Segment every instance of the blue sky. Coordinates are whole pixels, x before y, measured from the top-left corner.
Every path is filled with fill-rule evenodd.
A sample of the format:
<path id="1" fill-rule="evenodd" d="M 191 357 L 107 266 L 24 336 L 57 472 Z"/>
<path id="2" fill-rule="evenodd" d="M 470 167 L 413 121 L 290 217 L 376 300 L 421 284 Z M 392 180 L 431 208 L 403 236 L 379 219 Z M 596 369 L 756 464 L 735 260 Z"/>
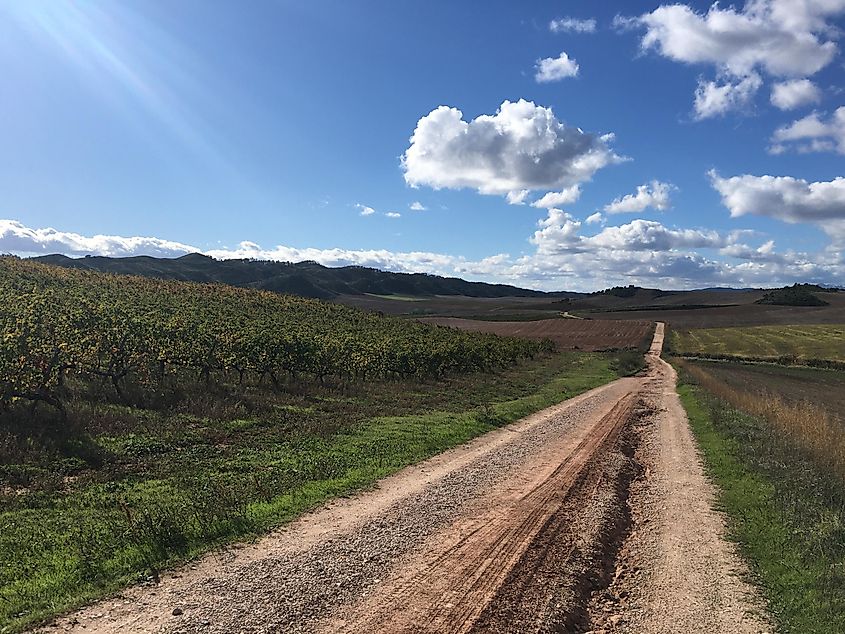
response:
<path id="1" fill-rule="evenodd" d="M 175 256 L 196 249 L 221 257 L 314 259 L 330 265 L 354 263 L 395 270 L 422 271 L 550 289 L 594 289 L 625 282 L 667 287 L 771 285 L 800 280 L 842 283 L 845 236 L 845 113 L 841 30 L 845 24 L 845 0 L 755 0 L 744 5 L 556 2 L 336 1 L 226 3 L 199 1 L 68 2 L 64 0 L 1 0 L 0 5 L 0 219 L 0 252 Z M 561 194 L 553 205 L 531 206 L 549 192 Z"/>

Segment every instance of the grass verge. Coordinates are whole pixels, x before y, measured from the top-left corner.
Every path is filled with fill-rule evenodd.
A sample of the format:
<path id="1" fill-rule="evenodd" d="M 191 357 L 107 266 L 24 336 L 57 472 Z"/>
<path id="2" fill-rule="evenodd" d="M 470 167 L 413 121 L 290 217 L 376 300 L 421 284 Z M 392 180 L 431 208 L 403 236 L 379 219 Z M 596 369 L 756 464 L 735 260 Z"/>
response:
<path id="1" fill-rule="evenodd" d="M 566 353 L 547 356 L 494 375 L 474 375 L 441 382 L 368 384 L 344 391 L 313 387 L 311 392 L 294 396 L 263 395 L 269 401 L 245 417 L 243 407 L 221 412 L 212 406 L 213 415 L 167 415 L 112 406 L 96 408 L 83 402 L 69 419 L 96 423 L 38 452 L 20 453 L 20 465 L 6 465 L 5 479 L 18 478 L 0 497 L 0 632 L 13 632 L 145 578 L 155 578 L 159 571 L 224 544 L 257 536 L 332 498 L 371 485 L 376 480 L 479 435 L 616 378 L 613 355 Z M 8 436 L 0 439 L 10 446 L 21 439 Z"/>
<path id="2" fill-rule="evenodd" d="M 727 516 L 730 537 L 736 541 L 764 589 L 771 611 L 782 631 L 806 634 L 832 634 L 845 632 L 845 497 L 839 482 L 813 462 L 812 458 L 783 438 L 767 420 L 743 413 L 709 394 L 682 374 L 678 391 L 701 449 L 708 472 L 719 489 L 718 504 Z"/>

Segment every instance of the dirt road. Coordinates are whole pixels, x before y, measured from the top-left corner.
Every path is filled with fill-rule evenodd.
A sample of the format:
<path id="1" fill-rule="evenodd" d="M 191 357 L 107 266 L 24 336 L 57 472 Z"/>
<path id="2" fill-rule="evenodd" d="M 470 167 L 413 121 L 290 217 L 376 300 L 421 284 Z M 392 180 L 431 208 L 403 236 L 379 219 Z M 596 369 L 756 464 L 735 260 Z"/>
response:
<path id="1" fill-rule="evenodd" d="M 164 577 L 157 586 L 138 587 L 55 622 L 44 631 L 127 632 L 610 632 L 762 632 L 768 630 L 753 589 L 742 582 L 743 565 L 722 537 L 722 519 L 710 508 L 713 490 L 704 478 L 693 441 L 674 389 L 674 371 L 659 358 L 663 335 L 662 323 L 656 331 L 646 376 L 622 379 L 543 411 L 385 479 L 374 490 L 332 504 L 251 545 L 209 558 Z"/>

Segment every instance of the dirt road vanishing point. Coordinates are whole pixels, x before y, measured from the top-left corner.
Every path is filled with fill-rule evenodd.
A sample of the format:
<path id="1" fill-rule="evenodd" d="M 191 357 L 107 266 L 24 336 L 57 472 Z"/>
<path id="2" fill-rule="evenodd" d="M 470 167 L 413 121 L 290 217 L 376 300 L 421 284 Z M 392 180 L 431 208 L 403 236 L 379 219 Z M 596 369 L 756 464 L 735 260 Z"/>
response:
<path id="1" fill-rule="evenodd" d="M 744 580 L 748 571 L 724 536 L 723 518 L 711 509 L 714 492 L 703 473 L 697 450 L 675 390 L 675 371 L 660 358 L 664 325 L 658 323 L 644 376 L 619 380 L 554 406 L 382 480 L 374 490 L 335 502 L 254 543 L 211 556 L 164 576 L 156 586 L 139 586 L 60 619 L 41 631 L 128 632 L 433 632 L 636 632 L 757 633 L 770 631 L 761 600 Z"/>

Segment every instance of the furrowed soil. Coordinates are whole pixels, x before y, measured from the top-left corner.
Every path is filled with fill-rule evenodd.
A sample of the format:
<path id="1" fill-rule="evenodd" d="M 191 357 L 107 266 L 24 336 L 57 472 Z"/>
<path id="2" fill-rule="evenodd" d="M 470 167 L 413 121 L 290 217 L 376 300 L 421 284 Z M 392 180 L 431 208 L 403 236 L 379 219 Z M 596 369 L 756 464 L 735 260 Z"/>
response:
<path id="1" fill-rule="evenodd" d="M 742 578 L 748 572 L 724 537 L 722 517 L 712 510 L 713 489 L 704 477 L 695 445 L 674 389 L 675 372 L 659 358 L 663 337 L 662 323 L 655 332 L 646 374 L 614 381 L 387 477 L 374 490 L 324 506 L 260 541 L 221 553 L 164 576 L 157 585 L 137 587 L 54 622 L 43 631 L 130 632 L 702 632 L 768 632 L 759 597 Z"/>

